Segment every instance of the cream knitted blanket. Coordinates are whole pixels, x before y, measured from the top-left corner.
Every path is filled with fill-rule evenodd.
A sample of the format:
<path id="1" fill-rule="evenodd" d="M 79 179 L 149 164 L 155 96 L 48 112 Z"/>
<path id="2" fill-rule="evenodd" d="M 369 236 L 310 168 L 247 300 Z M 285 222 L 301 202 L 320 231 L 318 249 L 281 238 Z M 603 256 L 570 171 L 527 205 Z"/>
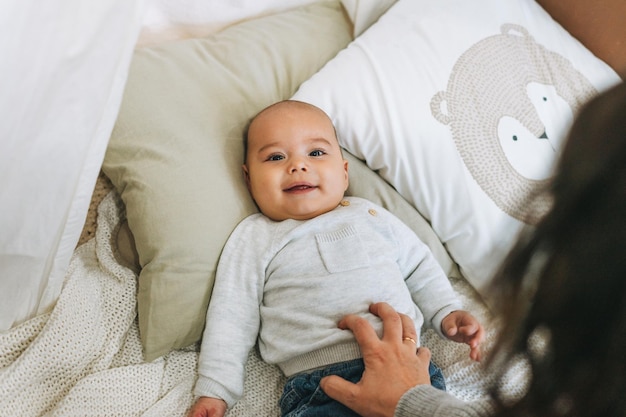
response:
<path id="1" fill-rule="evenodd" d="M 124 216 L 123 205 L 115 192 L 111 192 L 99 206 L 97 236 L 75 250 L 62 292 L 52 312 L 35 318 L 0 335 L 0 417 L 35 416 L 184 416 L 193 401 L 192 388 L 196 378 L 197 346 L 173 352 L 150 363 L 143 362 L 136 318 L 136 275 L 116 261 L 112 239 Z M 479 365 L 470 361 L 464 346 L 441 340 L 431 330 L 422 334 L 422 342 L 432 350 L 434 360 L 442 367 L 451 394 L 466 400 L 478 400 L 485 397 L 485 389 L 492 379 Z M 243 416 L 278 416 L 277 404 L 284 380 L 277 368 L 263 363 L 255 349 L 248 359 L 244 398 L 228 413 L 228 417 Z M 470 287 L 463 280 L 454 280 L 453 284 L 467 306 L 485 321 L 488 317 L 486 310 Z M 523 388 L 524 367 L 520 366 L 504 389 L 517 396 Z M 488 331 L 487 349 L 493 341 L 495 330 Z"/>

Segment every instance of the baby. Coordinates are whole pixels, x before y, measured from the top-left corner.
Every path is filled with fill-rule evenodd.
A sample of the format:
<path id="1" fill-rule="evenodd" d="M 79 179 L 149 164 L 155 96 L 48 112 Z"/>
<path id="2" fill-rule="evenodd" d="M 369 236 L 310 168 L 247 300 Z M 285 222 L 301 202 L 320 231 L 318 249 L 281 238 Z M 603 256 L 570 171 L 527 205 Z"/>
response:
<path id="1" fill-rule="evenodd" d="M 260 112 L 252 121 L 247 132 L 245 159 L 243 170 L 247 186 L 260 211 L 243 220 L 232 233 L 221 255 L 202 342 L 195 393 L 199 397 L 188 416 L 222 416 L 243 394 L 244 367 L 250 351 L 258 341 L 262 359 L 278 366 L 288 379 L 280 403 L 282 416 L 357 416 L 354 412 L 326 396 L 319 387 L 319 379 L 332 373 L 353 382 L 359 382 L 364 369 L 359 348 L 351 332 L 338 328 L 337 323 L 346 314 L 355 313 L 369 320 L 380 334 L 382 328 L 380 319 L 368 311 L 371 304 L 383 301 L 412 318 L 418 331 L 425 323 L 444 337 L 469 345 L 471 359 L 478 360 L 485 329 L 470 313 L 464 311 L 445 274 L 427 247 L 409 228 L 383 208 L 361 198 L 344 196 L 348 183 L 348 163 L 343 157 L 332 122 L 322 110 L 310 104 L 290 100 L 277 103 Z M 442 372 L 431 363 L 431 383 L 445 390 Z M 417 347 L 418 341 L 406 337 L 403 343 Z"/>

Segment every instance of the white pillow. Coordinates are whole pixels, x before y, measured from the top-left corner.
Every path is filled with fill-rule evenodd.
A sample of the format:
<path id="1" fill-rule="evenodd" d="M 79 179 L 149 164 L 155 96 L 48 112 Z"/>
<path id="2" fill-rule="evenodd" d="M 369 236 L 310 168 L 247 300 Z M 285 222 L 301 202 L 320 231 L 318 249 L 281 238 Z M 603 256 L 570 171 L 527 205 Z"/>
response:
<path id="1" fill-rule="evenodd" d="M 531 193 L 547 183 L 563 139 L 579 106 L 598 92 L 620 81 L 616 73 L 571 36 L 532 0 L 439 0 L 400 0 L 372 26 L 300 88 L 294 98 L 312 103 L 324 109 L 334 119 L 342 145 L 377 171 L 426 217 L 470 283 L 481 293 L 507 253 L 524 223 L 534 224 L 550 205 L 545 196 L 530 202 Z M 546 133 L 549 139 L 539 138 Z"/>

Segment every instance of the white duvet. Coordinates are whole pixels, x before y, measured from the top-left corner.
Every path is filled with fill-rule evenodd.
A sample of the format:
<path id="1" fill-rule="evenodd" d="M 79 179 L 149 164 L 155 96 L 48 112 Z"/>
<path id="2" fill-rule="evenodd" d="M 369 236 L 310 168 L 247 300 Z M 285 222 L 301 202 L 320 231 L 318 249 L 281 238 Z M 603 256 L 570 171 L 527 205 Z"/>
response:
<path id="1" fill-rule="evenodd" d="M 92 3 L 79 0 L 3 0 L 0 4 L 0 76 L 3 86 L 0 98 L 0 113 L 4 116 L 0 128 L 0 331 L 7 330 L 37 315 L 49 312 L 59 295 L 67 268 L 83 227 L 90 200 L 119 108 L 134 47 L 177 39 L 210 34 L 230 24 L 320 0 L 112 0 Z M 354 33 L 359 34 L 396 0 L 342 0 L 354 24 Z"/>

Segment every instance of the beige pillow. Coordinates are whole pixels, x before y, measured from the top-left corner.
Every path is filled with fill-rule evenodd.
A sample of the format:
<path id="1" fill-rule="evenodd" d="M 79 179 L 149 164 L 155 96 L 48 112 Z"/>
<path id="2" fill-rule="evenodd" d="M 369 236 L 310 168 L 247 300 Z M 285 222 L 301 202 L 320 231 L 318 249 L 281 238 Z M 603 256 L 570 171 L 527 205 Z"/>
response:
<path id="1" fill-rule="evenodd" d="M 182 41 L 137 50 L 133 59 L 122 105 L 105 158 L 103 169 L 120 194 L 126 206 L 128 224 L 134 237 L 141 268 L 138 289 L 139 327 L 146 360 L 152 360 L 174 349 L 187 346 L 200 340 L 218 258 L 228 236 L 237 223 L 256 210 L 241 179 L 242 147 L 242 132 L 249 118 L 269 104 L 290 97 L 298 86 L 351 41 L 351 23 L 347 19 L 338 1 L 318 3 L 234 25 L 209 38 Z"/>

